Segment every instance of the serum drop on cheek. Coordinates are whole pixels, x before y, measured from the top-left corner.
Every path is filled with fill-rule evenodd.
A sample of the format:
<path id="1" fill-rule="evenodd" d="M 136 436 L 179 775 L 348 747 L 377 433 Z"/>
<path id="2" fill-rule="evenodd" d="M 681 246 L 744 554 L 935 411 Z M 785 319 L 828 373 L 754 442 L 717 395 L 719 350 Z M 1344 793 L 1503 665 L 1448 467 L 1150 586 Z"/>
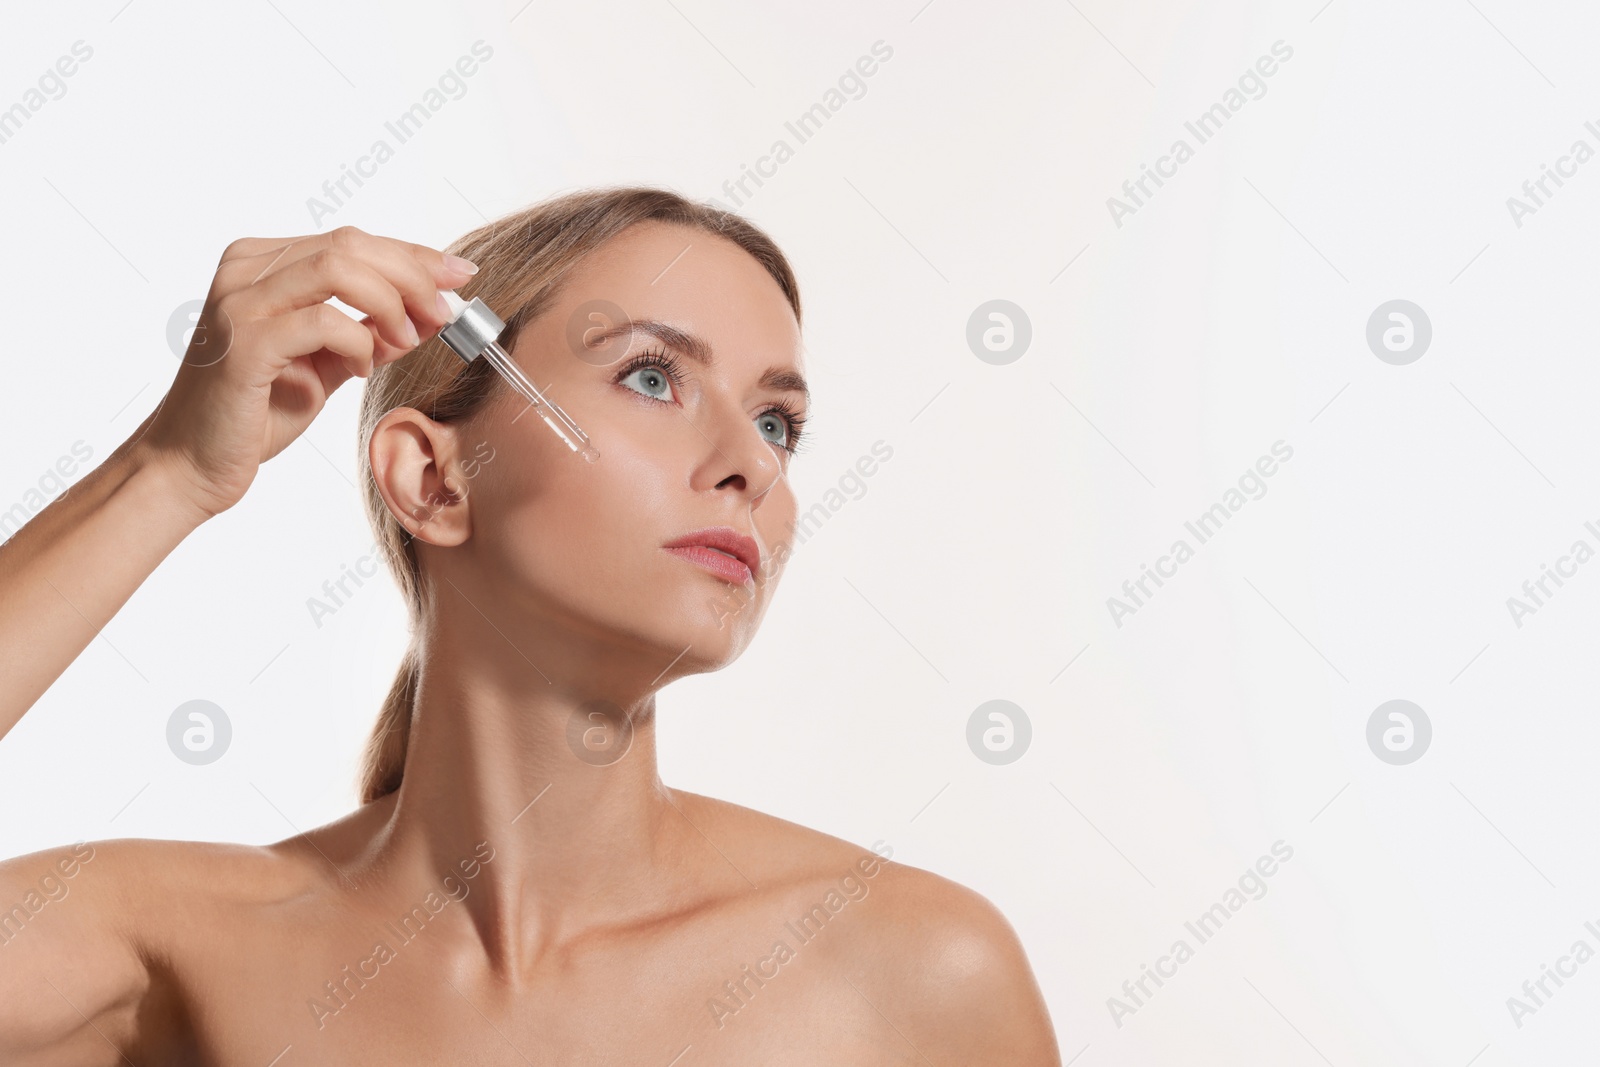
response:
<path id="1" fill-rule="evenodd" d="M 530 405 L 565 444 L 587 461 L 592 462 L 599 458 L 599 452 L 589 441 L 588 437 L 562 409 L 546 398 L 523 373 L 497 340 L 506 325 L 479 297 L 467 302 L 452 290 L 440 290 L 441 295 L 450 308 L 452 320 L 440 330 L 439 338 L 468 364 L 481 356 L 485 358 L 515 390 L 529 401 Z"/>

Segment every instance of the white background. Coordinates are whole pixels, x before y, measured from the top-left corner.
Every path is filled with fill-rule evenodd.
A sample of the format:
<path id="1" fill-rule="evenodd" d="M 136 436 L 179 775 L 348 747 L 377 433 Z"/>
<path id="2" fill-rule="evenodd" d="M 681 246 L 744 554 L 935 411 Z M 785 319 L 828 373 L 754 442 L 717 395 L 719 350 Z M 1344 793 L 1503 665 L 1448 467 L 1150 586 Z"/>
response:
<path id="1" fill-rule="evenodd" d="M 659 746 L 664 780 L 813 826 L 971 885 L 1001 906 L 1026 943 L 1069 1060 L 1085 1067 L 1162 1063 L 1501 1065 L 1575 1063 L 1594 1046 L 1600 963 L 1590 962 L 1518 1026 L 1506 1002 L 1600 920 L 1595 833 L 1600 562 L 1585 566 L 1519 628 L 1505 602 L 1600 520 L 1595 437 L 1594 241 L 1600 162 L 1590 162 L 1518 227 L 1505 203 L 1600 118 L 1596 12 L 1576 2 L 1312 0 L 1289 3 L 812 3 L 783 10 L 707 0 L 570 5 L 112 1 L 17 8 L 0 38 L 0 109 L 12 105 L 80 38 L 94 54 L 0 151 L 9 314 L 0 511 L 22 501 L 80 439 L 100 462 L 156 404 L 177 367 L 166 333 L 174 309 L 203 295 L 226 243 L 343 225 L 440 246 L 485 221 L 570 188 L 638 181 L 714 198 L 881 39 L 894 55 L 742 208 L 791 255 L 801 282 L 816 437 L 791 474 L 803 505 L 818 500 L 879 439 L 894 455 L 795 555 L 761 637 L 738 664 L 663 694 Z M 340 816 L 353 805 L 356 759 L 405 643 L 404 607 L 384 572 L 319 629 L 306 602 L 371 548 L 354 484 L 356 381 L 230 510 L 181 545 L 0 747 L 0 855 L 122 835 L 269 842 Z M 481 38 L 494 57 L 336 213 L 313 225 L 307 203 Z M 1142 208 L 1116 225 L 1105 201 L 1155 159 L 1280 39 L 1294 55 Z M 1106 604 L 1281 439 L 1294 455 L 1136 614 L 1116 624 Z M 1160 956 L 1279 839 L 1294 856 L 1134 1014 L 1115 1021 L 1106 1000 Z M 223 760 L 192 768 L 166 749 L 168 714 L 196 697 L 222 705 L 235 733 Z M 967 717 L 987 699 L 1016 701 L 1034 730 L 1023 759 L 991 767 L 967 749 Z M 1434 739 L 1417 762 L 1394 767 L 1367 748 L 1367 717 L 1394 697 L 1425 708 Z M 977 360 L 964 338 L 972 310 L 997 297 L 1026 309 L 1032 346 L 1005 367 Z M 1364 338 L 1373 309 L 1402 297 L 1432 319 L 1432 346 L 1405 367 L 1378 360 Z"/>

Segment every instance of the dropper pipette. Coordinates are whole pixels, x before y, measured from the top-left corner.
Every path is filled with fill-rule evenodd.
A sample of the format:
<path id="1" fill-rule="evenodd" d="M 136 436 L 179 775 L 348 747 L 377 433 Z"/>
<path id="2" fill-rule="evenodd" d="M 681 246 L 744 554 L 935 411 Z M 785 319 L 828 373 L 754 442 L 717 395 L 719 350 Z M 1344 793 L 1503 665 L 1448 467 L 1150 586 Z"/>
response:
<path id="1" fill-rule="evenodd" d="M 439 338 L 468 364 L 482 356 L 517 390 L 563 442 L 590 463 L 600 456 L 586 435 L 562 409 L 547 398 L 524 374 L 497 340 L 506 325 L 479 297 L 467 302 L 452 290 L 440 290 L 441 295 L 450 309 L 452 319 L 440 331 Z"/>

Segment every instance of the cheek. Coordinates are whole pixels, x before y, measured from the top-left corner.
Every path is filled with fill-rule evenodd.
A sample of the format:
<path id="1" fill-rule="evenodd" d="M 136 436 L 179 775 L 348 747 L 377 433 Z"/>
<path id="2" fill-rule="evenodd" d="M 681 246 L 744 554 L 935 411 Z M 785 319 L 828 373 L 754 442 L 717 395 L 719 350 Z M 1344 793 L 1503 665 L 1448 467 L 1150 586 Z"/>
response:
<path id="1" fill-rule="evenodd" d="M 635 555 L 663 537 L 656 538 L 667 498 L 664 472 L 641 456 L 627 454 L 612 438 L 611 448 L 592 464 L 572 454 L 555 456 L 555 461 L 508 488 L 507 535 L 524 546 L 523 554 L 537 554 L 557 563 L 610 560 L 614 566 L 622 566 L 627 555 Z"/>
<path id="2" fill-rule="evenodd" d="M 672 534 L 674 484 L 666 465 L 646 445 L 612 433 L 602 442 L 597 432 L 594 439 L 601 458 L 589 464 L 551 437 L 552 448 L 521 468 L 507 470 L 496 485 L 493 507 L 486 507 L 482 522 L 474 521 L 474 537 L 481 540 L 484 564 L 496 571 L 485 578 L 490 585 L 501 583 L 506 595 L 518 591 L 559 610 L 592 619 L 606 618 L 620 611 L 637 616 L 666 563 L 674 562 L 659 548 Z"/>

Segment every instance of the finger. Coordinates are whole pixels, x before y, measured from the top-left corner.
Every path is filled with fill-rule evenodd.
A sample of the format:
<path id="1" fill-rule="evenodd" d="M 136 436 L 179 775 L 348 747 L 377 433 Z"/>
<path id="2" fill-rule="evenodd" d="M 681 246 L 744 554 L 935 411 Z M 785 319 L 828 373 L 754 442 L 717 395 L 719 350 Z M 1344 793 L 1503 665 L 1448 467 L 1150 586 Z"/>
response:
<path id="1" fill-rule="evenodd" d="M 334 296 L 349 307 L 367 313 L 378 324 L 381 337 L 393 346 L 409 348 L 415 344 L 401 294 L 387 278 L 367 262 L 337 250 L 327 249 L 296 261 L 292 266 L 276 271 L 254 285 L 227 298 L 233 306 L 233 317 L 258 320 L 321 304 Z M 355 320 L 330 306 L 329 310 L 351 322 Z"/>
<path id="2" fill-rule="evenodd" d="M 367 240 L 391 244 L 405 250 L 432 272 L 471 276 L 475 271 L 462 269 L 460 259 L 433 247 L 370 234 L 354 226 L 345 226 L 323 233 L 271 238 L 239 238 L 232 242 L 224 252 L 220 262 L 231 263 L 263 257 L 276 258 L 288 249 L 293 257 L 306 255 L 325 247 L 337 247 L 342 242 Z"/>
<path id="3" fill-rule="evenodd" d="M 463 266 L 466 261 L 424 245 L 369 234 L 351 225 L 326 233 L 282 240 L 242 239 L 234 244 L 254 250 L 229 261 L 219 275 L 227 274 L 227 287 L 236 288 L 254 284 L 263 278 L 325 250 L 333 249 L 354 255 L 377 269 L 400 291 L 410 317 L 428 333 L 446 322 L 438 307 L 437 290 L 462 286 L 473 275 Z"/>
<path id="4" fill-rule="evenodd" d="M 340 385 L 354 377 L 343 358 L 327 349 L 311 354 L 309 358 L 310 364 L 317 375 L 325 396 L 330 396 Z"/>
<path id="5" fill-rule="evenodd" d="M 219 259 L 219 267 L 235 263 L 258 255 L 270 249 L 276 251 L 288 245 L 305 240 L 314 235 L 302 235 L 297 237 L 277 238 L 239 238 L 229 243 Z"/>
<path id="6" fill-rule="evenodd" d="M 395 346 L 387 342 L 381 335 L 381 328 L 369 315 L 356 321 L 358 325 L 366 328 L 374 343 L 372 363 L 374 367 L 379 367 L 399 359 L 414 351 L 416 346 Z M 421 335 L 426 337 L 427 331 L 421 331 Z"/>
<path id="7" fill-rule="evenodd" d="M 258 322 L 251 327 L 261 350 L 269 355 L 271 366 L 280 369 L 298 357 L 324 352 L 332 353 L 343 371 L 340 381 L 351 376 L 366 377 L 372 372 L 374 349 L 373 332 L 331 305 L 320 303 Z M 327 360 L 314 361 L 327 387 L 328 372 L 325 366 Z"/>

